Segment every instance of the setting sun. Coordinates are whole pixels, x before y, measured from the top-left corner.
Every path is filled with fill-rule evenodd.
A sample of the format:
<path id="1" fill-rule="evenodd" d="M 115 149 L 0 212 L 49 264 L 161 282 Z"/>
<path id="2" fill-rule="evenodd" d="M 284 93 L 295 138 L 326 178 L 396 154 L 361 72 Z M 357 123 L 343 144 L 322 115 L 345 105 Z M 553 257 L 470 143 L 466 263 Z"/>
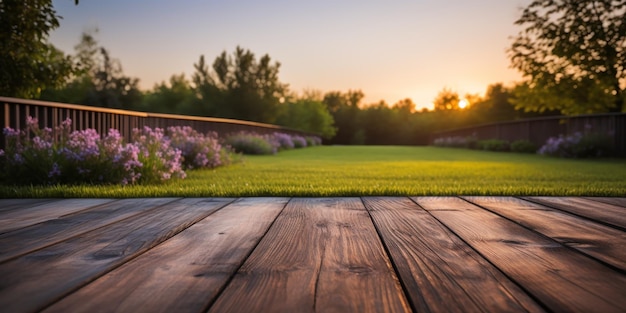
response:
<path id="1" fill-rule="evenodd" d="M 469 101 L 466 99 L 461 99 L 458 104 L 459 108 L 463 109 L 467 107 L 469 105 Z"/>

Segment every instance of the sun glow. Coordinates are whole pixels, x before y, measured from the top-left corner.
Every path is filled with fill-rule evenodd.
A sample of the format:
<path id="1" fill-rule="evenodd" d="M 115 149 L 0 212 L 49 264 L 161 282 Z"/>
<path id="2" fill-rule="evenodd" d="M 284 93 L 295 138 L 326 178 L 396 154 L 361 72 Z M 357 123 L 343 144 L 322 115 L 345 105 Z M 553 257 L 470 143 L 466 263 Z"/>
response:
<path id="1" fill-rule="evenodd" d="M 458 104 L 459 108 L 462 109 L 463 109 L 469 106 L 469 101 L 466 99 L 461 99 Z"/>

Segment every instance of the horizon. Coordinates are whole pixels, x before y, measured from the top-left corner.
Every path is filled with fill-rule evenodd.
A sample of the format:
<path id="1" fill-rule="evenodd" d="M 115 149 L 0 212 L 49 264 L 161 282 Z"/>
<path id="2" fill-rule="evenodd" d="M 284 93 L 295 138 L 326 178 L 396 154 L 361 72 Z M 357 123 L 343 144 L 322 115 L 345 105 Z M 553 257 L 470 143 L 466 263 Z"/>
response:
<path id="1" fill-rule="evenodd" d="M 138 78 L 141 90 L 146 91 L 175 75 L 183 73 L 190 80 L 194 65 L 202 54 L 211 63 L 223 51 L 231 54 L 237 45 L 250 50 L 258 58 L 266 54 L 281 64 L 279 78 L 293 92 L 300 94 L 305 90 L 336 91 L 360 90 L 366 95 L 361 104 L 368 105 L 384 101 L 390 106 L 406 97 L 412 99 L 418 111 L 427 106 L 431 110 L 432 101 L 443 88 L 458 92 L 462 98 L 466 93 L 484 95 L 488 85 L 498 83 L 509 85 L 521 79 L 521 74 L 510 68 L 506 51 L 511 42 L 509 38 L 519 32 L 514 22 L 528 1 L 512 1 L 478 0 L 471 3 L 455 0 L 429 4 L 424 2 L 404 3 L 397 1 L 385 3 L 347 1 L 340 4 L 324 1 L 313 3 L 293 3 L 275 0 L 261 4 L 250 0 L 225 3 L 205 2 L 194 0 L 172 3 L 165 1 L 136 1 L 128 4 L 118 0 L 104 2 L 82 1 L 76 6 L 73 0 L 54 0 L 54 8 L 61 17 L 60 26 L 49 35 L 50 42 L 66 53 L 72 54 L 82 32 L 97 29 L 96 40 L 120 61 L 125 75 Z"/>

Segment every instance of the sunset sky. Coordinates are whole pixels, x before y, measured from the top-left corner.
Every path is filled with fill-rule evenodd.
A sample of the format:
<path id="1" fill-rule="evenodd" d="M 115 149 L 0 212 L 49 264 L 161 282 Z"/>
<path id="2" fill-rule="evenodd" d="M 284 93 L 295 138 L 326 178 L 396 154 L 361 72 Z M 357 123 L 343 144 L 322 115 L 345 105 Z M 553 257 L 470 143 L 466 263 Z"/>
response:
<path id="1" fill-rule="evenodd" d="M 359 89 L 365 93 L 365 104 L 385 100 L 389 105 L 409 97 L 420 107 L 428 107 L 439 91 L 446 87 L 461 93 L 484 93 L 487 85 L 498 82 L 511 83 L 521 79 L 521 75 L 510 67 L 506 51 L 519 28 L 513 24 L 530 0 L 404 0 L 375 1 L 365 0 L 306 0 L 224 1 L 202 0 L 138 0 L 132 1 L 110 0 L 81 0 L 77 7 L 72 0 L 54 0 L 53 5 L 62 18 L 60 27 L 51 34 L 50 41 L 66 53 L 73 53 L 83 31 L 98 28 L 97 40 L 116 58 L 120 60 L 126 75 L 139 78 L 141 88 L 146 90 L 175 74 L 186 73 L 189 78 L 198 59 L 203 53 L 210 64 L 221 51 L 232 53 L 237 45 L 250 50 L 258 57 L 267 53 L 272 59 L 281 63 L 280 79 L 296 92 L 306 89 L 345 91 Z"/>

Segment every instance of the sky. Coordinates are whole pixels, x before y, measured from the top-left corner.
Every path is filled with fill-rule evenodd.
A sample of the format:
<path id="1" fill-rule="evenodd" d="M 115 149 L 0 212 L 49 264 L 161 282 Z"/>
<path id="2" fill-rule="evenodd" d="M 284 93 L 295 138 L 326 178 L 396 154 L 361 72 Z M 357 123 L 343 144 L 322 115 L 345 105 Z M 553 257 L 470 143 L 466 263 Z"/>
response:
<path id="1" fill-rule="evenodd" d="M 281 82 L 289 84 L 290 90 L 301 93 L 305 90 L 334 91 L 362 90 L 365 94 L 364 103 L 369 104 L 383 100 L 391 105 L 402 99 L 411 98 L 418 108 L 431 107 L 433 100 L 444 87 L 463 95 L 469 93 L 483 95 L 488 85 L 500 82 L 508 84 L 521 80 L 521 75 L 510 66 L 506 51 L 520 28 L 514 24 L 529 0 L 309 0 L 220 0 L 133 0 L 83 0 L 76 6 L 73 0 L 52 0 L 62 25 L 50 34 L 50 41 L 66 53 L 73 53 L 82 32 L 97 29 L 96 39 L 115 58 L 120 60 L 125 75 L 139 78 L 141 89 L 146 90 L 176 74 L 185 73 L 189 79 L 201 54 L 211 63 L 224 50 L 231 55 L 237 46 L 251 50 L 258 58 L 266 54 L 281 64 L 279 75 Z"/>

